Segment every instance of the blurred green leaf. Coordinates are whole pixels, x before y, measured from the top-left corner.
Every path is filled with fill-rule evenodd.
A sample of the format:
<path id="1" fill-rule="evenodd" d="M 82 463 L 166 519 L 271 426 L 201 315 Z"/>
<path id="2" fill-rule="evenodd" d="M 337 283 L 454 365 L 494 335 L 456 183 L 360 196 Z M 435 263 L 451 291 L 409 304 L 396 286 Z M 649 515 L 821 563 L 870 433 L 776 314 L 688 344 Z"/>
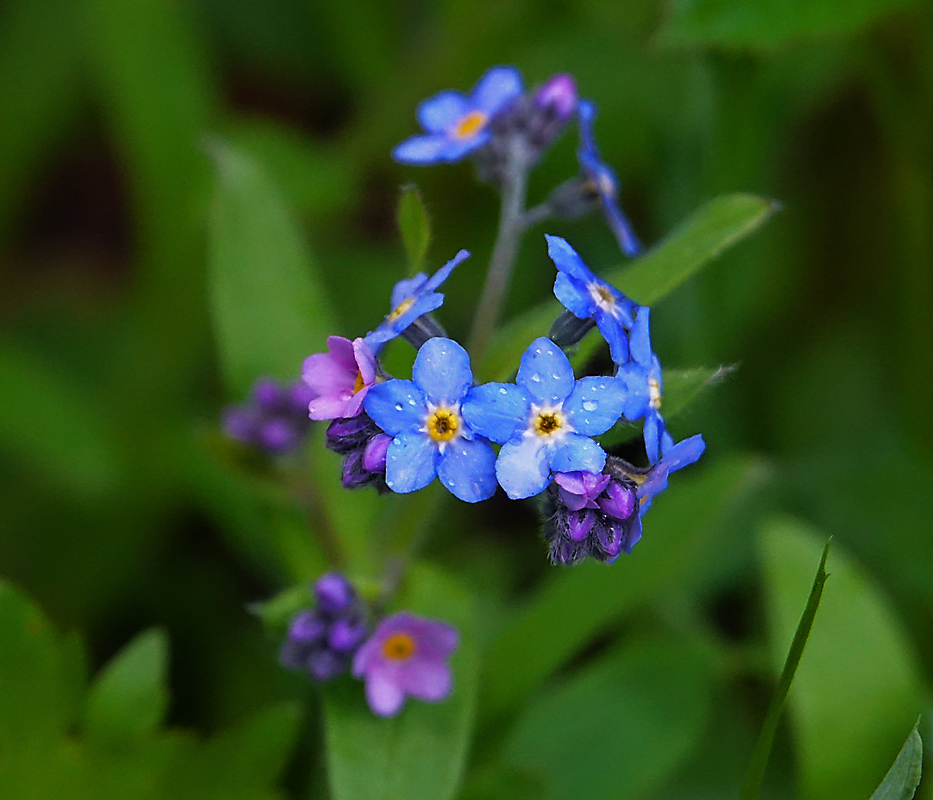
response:
<path id="1" fill-rule="evenodd" d="M 388 800 L 416 798 L 443 800 L 454 797 L 460 782 L 475 710 L 477 667 L 471 603 L 463 586 L 453 578 L 428 567 L 417 565 L 408 574 L 399 606 L 421 615 L 445 621 L 457 627 L 461 635 L 460 646 L 451 661 L 454 677 L 454 692 L 446 701 L 430 705 L 410 698 L 399 715 L 391 719 L 377 718 L 365 703 L 363 683 L 348 679 L 337 681 L 326 689 L 324 699 L 329 777 L 334 800 Z"/>
<path id="2" fill-rule="evenodd" d="M 73 696 L 76 685 L 74 647 L 63 650 L 57 636 L 40 611 L 11 585 L 0 580 L 0 756 L 9 748 L 25 746 L 37 739 L 48 739 L 64 733 L 71 725 L 74 708 Z"/>
<path id="3" fill-rule="evenodd" d="M 402 188 L 397 209 L 397 221 L 409 263 L 409 273 L 413 274 L 421 271 L 430 241 L 430 224 L 429 217 L 418 187 L 414 185 L 409 185 Z"/>
<path id="4" fill-rule="evenodd" d="M 831 797 L 841 800 L 857 800 L 867 797 L 897 753 L 903 732 L 920 713 L 921 691 L 909 645 L 884 598 L 837 544 L 829 560 L 830 578 L 789 698 L 790 712 L 797 747 L 801 800 Z M 800 609 L 810 589 L 812 566 L 819 556 L 824 536 L 794 519 L 777 518 L 767 524 L 761 535 L 774 663 L 780 665 L 795 630 Z"/>
<path id="5" fill-rule="evenodd" d="M 789 3 L 784 0 L 758 0 L 748 3 L 737 3 L 726 0 L 680 0 L 673 5 L 671 17 L 658 35 L 659 42 L 666 44 L 699 44 L 772 49 L 798 38 L 823 36 L 832 37 L 853 33 L 894 12 L 917 4 L 917 0 L 811 0 Z"/>
<path id="6" fill-rule="evenodd" d="M 217 180 L 209 231 L 210 255 L 210 294 L 216 338 L 229 391 L 242 397 L 257 378 L 267 374 L 282 380 L 294 380 L 299 376 L 303 359 L 312 352 L 324 349 L 326 337 L 334 332 L 325 293 L 309 257 L 303 238 L 280 198 L 279 193 L 263 170 L 248 156 L 217 140 L 208 146 L 216 164 Z"/>
<path id="7" fill-rule="evenodd" d="M 33 467 L 60 486 L 64 486 L 76 496 L 99 496 L 113 489 L 119 477 L 120 461 L 116 443 L 109 438 L 106 412 L 95 398 L 88 396 L 50 365 L 26 353 L 0 346 L 0 394 L 3 398 L 4 413 L 0 415 L 0 447 L 22 463 Z"/>
<path id="8" fill-rule="evenodd" d="M 609 566 L 588 562 L 572 568 L 555 570 L 513 619 L 504 624 L 485 661 L 483 711 L 492 716 L 518 705 L 555 671 L 582 650 L 586 644 L 633 607 L 667 591 L 670 587 L 685 588 L 707 572 L 703 554 L 715 552 L 728 532 L 720 521 L 743 496 L 760 484 L 766 472 L 761 464 L 744 457 L 717 463 L 696 475 L 676 475 L 676 488 L 658 499 L 645 519 L 644 537 L 631 554 Z M 567 613 L 567 609 L 586 609 L 586 614 Z"/>
<path id="9" fill-rule="evenodd" d="M 126 646 L 108 663 L 91 688 L 88 698 L 85 719 L 85 730 L 88 737 L 104 743 L 124 747 L 154 731 L 160 723 L 168 705 L 167 676 L 168 644 L 164 633 L 158 630 L 151 630 L 140 635 Z"/>
<path id="10" fill-rule="evenodd" d="M 873 794 L 869 800 L 911 800 L 914 796 L 921 779 L 923 755 L 923 747 L 921 738 L 915 725 L 890 769 L 882 782 Z"/>
<path id="11" fill-rule="evenodd" d="M 541 692 L 521 713 L 503 748 L 507 764 L 535 772 L 541 779 L 541 800 L 623 800 L 641 797 L 667 777 L 697 746 L 710 713 L 712 672 L 710 655 L 687 641 L 630 641 L 578 674 Z"/>
<path id="12" fill-rule="evenodd" d="M 690 277 L 717 258 L 724 251 L 756 230 L 774 213 L 776 206 L 773 202 L 747 194 L 734 194 L 719 197 L 711 201 L 636 262 L 606 271 L 601 277 L 642 305 L 653 306 Z M 532 340 L 547 333 L 562 307 L 556 300 L 551 300 L 522 315 L 505 326 L 497 333 L 481 372 L 495 380 L 507 380 L 516 370 L 519 358 Z M 580 343 L 575 359 L 577 363 L 585 363 L 603 340 L 594 331 Z"/>
<path id="13" fill-rule="evenodd" d="M 805 609 L 798 624 L 779 679 L 771 700 L 760 734 L 751 757 L 742 794 L 742 800 L 757 800 L 773 742 L 784 705 L 806 645 L 808 638 L 819 607 L 822 594 L 828 576 L 825 569 L 832 539 L 826 541 Z"/>

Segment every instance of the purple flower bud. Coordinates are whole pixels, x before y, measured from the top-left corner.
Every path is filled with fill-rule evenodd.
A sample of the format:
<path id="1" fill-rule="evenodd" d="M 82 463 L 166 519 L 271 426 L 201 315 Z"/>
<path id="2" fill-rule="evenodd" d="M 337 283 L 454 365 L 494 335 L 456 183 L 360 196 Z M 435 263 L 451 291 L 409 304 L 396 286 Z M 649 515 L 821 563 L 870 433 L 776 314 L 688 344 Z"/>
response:
<path id="1" fill-rule="evenodd" d="M 378 434 L 368 441 L 365 447 L 363 454 L 362 462 L 365 469 L 371 472 L 380 472 L 384 474 L 386 466 L 386 455 L 388 448 L 392 441 L 392 438 L 386 434 Z"/>
<path id="2" fill-rule="evenodd" d="M 343 575 L 334 572 L 323 575 L 314 585 L 314 591 L 320 611 L 326 614 L 341 614 L 349 609 L 356 599 L 356 594 L 352 586 Z"/>
<path id="3" fill-rule="evenodd" d="M 352 653 L 361 645 L 367 634 L 367 628 L 363 620 L 343 619 L 338 619 L 331 627 L 329 634 L 328 643 L 332 649 L 344 653 Z"/>
<path id="4" fill-rule="evenodd" d="M 628 519 L 635 510 L 636 493 L 629 487 L 617 482 L 612 482 L 607 487 L 604 494 L 598 501 L 598 506 L 605 514 L 620 520 Z"/>
<path id="5" fill-rule="evenodd" d="M 569 119 L 576 111 L 578 95 L 573 77 L 567 74 L 559 74 L 554 76 L 537 89 L 534 96 L 535 103 L 540 107 L 546 109 L 552 109 L 557 118 L 562 121 Z"/>
<path id="6" fill-rule="evenodd" d="M 298 615 L 292 622 L 289 628 L 288 635 L 290 639 L 299 642 L 310 642 L 322 639 L 326 631 L 326 623 L 314 613 L 309 610 Z"/>
<path id="7" fill-rule="evenodd" d="M 592 528 L 596 520 L 592 513 L 584 512 L 576 512 L 569 515 L 569 537 L 575 542 L 583 541 L 587 536 Z"/>
<path id="8" fill-rule="evenodd" d="M 271 455 L 280 455 L 298 448 L 304 441 L 310 427 L 306 403 L 299 402 L 307 397 L 307 390 L 300 383 L 282 386 L 267 377 L 257 381 L 253 388 L 250 401 L 244 404 L 228 407 L 223 414 L 223 429 L 228 437 L 262 450 Z"/>

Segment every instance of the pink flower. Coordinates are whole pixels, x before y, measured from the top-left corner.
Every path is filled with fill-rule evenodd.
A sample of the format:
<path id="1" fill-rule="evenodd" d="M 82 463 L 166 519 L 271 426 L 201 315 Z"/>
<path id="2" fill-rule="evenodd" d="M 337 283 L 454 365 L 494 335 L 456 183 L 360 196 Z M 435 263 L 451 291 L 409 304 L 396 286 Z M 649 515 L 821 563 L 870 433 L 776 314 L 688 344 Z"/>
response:
<path id="1" fill-rule="evenodd" d="M 355 654 L 352 666 L 352 675 L 365 681 L 366 700 L 374 714 L 384 717 L 394 716 L 402 709 L 407 695 L 429 702 L 438 702 L 447 698 L 452 690 L 452 675 L 447 661 L 458 645 L 459 636 L 456 629 L 444 623 L 402 612 L 386 618 L 378 625 L 374 633 Z"/>
<path id="2" fill-rule="evenodd" d="M 305 359 L 302 370 L 303 380 L 315 394 L 308 407 L 311 420 L 324 420 L 354 417 L 360 413 L 362 402 L 369 389 L 376 381 L 376 366 L 374 354 L 367 343 L 359 337 L 353 342 L 337 335 L 327 338 L 328 353 L 316 353 Z"/>

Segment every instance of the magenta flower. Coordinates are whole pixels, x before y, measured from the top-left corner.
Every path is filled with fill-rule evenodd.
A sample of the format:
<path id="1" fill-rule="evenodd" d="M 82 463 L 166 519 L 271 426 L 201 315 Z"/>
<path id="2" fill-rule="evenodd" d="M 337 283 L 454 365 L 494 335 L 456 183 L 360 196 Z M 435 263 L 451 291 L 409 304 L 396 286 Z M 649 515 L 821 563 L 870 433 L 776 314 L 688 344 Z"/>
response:
<path id="1" fill-rule="evenodd" d="M 337 336 L 327 338 L 328 353 L 316 353 L 305 359 L 302 370 L 302 376 L 305 383 L 316 395 L 309 405 L 309 415 L 312 420 L 325 420 L 354 417 L 360 413 L 362 402 L 370 388 L 375 384 L 377 375 L 375 358 L 368 344 L 361 337 L 353 341 Z"/>
<path id="2" fill-rule="evenodd" d="M 353 659 L 352 675 L 365 681 L 366 700 L 374 714 L 384 717 L 394 716 L 401 710 L 407 695 L 429 702 L 438 702 L 448 698 L 452 688 L 452 675 L 447 661 L 458 645 L 459 636 L 456 629 L 444 623 L 402 612 L 383 619 L 371 637 L 359 648 Z"/>

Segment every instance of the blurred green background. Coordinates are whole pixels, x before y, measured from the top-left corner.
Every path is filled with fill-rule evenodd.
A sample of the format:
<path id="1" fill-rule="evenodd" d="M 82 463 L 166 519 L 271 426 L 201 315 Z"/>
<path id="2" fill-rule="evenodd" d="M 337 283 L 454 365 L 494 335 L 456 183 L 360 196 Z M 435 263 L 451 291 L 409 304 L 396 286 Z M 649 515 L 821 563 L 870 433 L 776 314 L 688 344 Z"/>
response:
<path id="1" fill-rule="evenodd" d="M 495 502 L 463 513 L 451 503 L 427 554 L 471 587 L 483 667 L 477 725 L 462 797 L 734 798 L 826 535 L 834 535 L 839 561 L 827 587 L 827 630 L 781 728 L 768 782 L 770 797 L 869 797 L 926 701 L 933 656 L 933 6 L 914 0 L 731 0 L 526 2 L 269 0 L 6 0 L 0 20 L 0 575 L 38 605 L 58 631 L 78 633 L 91 676 L 140 631 L 159 625 L 171 646 L 166 724 L 198 740 L 281 701 L 308 700 L 295 747 L 288 736 L 262 783 L 295 797 L 325 792 L 316 695 L 276 664 L 276 642 L 247 608 L 324 569 L 304 521 L 264 465 L 232 458 L 215 431 L 222 405 L 241 399 L 222 388 L 207 293 L 208 221 L 215 179 L 209 151 L 220 141 L 260 165 L 302 228 L 341 335 L 359 336 L 386 312 L 389 289 L 408 269 L 394 221 L 399 185 L 417 181 L 433 220 L 432 270 L 464 246 L 475 255 L 449 279 L 443 321 L 454 337 L 465 336 L 495 232 L 497 197 L 462 164 L 421 170 L 392 163 L 389 150 L 415 129 L 416 102 L 445 87 L 466 90 L 494 63 L 517 64 L 530 85 L 567 71 L 601 110 L 595 127 L 604 157 L 621 174 L 623 205 L 649 246 L 721 192 L 749 192 L 780 201 L 783 209 L 764 226 L 652 311 L 654 345 L 666 367 L 737 365 L 737 371 L 672 422 L 676 438 L 702 431 L 708 450 L 695 475 L 681 474 L 645 521 L 645 541 L 613 567 L 559 574 L 547 566 L 533 507 Z M 541 233 L 565 234 L 597 270 L 622 262 L 609 231 L 595 218 L 534 229 L 525 241 L 507 311 L 513 314 L 549 296 L 553 274 Z M 568 132 L 532 178 L 531 202 L 575 171 L 575 135 Z M 0 774 L 41 774 L 43 760 L 8 756 Z M 142 767 L 125 778 L 125 796 L 145 796 Z"/>

